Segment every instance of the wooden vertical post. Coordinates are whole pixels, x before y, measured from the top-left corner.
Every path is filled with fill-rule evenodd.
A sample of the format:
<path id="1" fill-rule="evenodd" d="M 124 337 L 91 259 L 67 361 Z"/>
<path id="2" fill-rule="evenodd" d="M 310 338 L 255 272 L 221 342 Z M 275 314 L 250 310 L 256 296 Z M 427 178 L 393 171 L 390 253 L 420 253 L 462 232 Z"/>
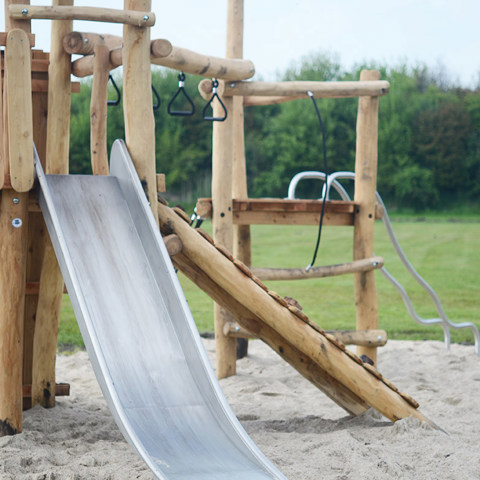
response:
<path id="1" fill-rule="evenodd" d="M 228 116 L 225 122 L 215 122 L 213 126 L 212 171 L 212 219 L 214 240 L 229 250 L 238 253 L 233 238 L 234 234 L 232 208 L 233 188 L 244 190 L 240 178 L 238 182 L 234 173 L 234 157 L 241 163 L 243 154 L 243 98 L 224 97 L 223 101 L 228 111 Z M 236 371 L 236 339 L 226 336 L 224 332 L 224 325 L 232 320 L 231 315 L 219 305 L 214 304 L 214 317 L 216 348 L 216 374 L 219 379 L 234 375 Z M 241 58 L 243 54 L 243 0 L 228 0 L 226 54 L 227 58 Z M 214 111 L 214 116 L 222 116 L 222 111 Z M 239 256 L 242 260 L 246 257 Z"/>
<path id="2" fill-rule="evenodd" d="M 131 156 L 155 217 L 158 222 L 156 177 L 155 138 L 155 128 L 151 88 L 150 35 L 150 29 L 146 27 L 137 27 L 129 25 L 124 25 L 123 60 L 123 99 L 126 143 Z M 124 0 L 124 8 L 129 10 L 150 11 L 151 7 L 151 0 Z"/>
<path id="3" fill-rule="evenodd" d="M 0 359 L 0 436 L 15 434 L 22 431 L 22 373 L 23 341 L 24 301 L 27 249 L 28 219 L 28 193 L 20 193 L 4 187 L 8 186 L 3 184 L 0 201 Z M 4 84 L 3 121 L 4 173 L 9 171 L 8 142 L 8 83 Z M 7 13 L 5 17 L 6 22 L 5 29 L 8 32 L 16 27 L 28 32 L 30 31 L 30 22 L 11 21 Z M 11 3 L 17 3 L 10 0 L 6 0 L 5 5 L 6 13 Z M 9 85 L 13 89 L 15 85 Z"/>
<path id="4" fill-rule="evenodd" d="M 61 304 L 63 292 L 63 279 L 49 237 L 45 243 L 40 282 L 33 347 L 32 390 L 32 405 L 40 404 L 45 407 L 53 407 L 55 403 L 55 365 Z M 47 131 L 45 169 L 47 174 L 68 174 L 71 83 L 70 79 L 71 67 L 71 56 L 63 50 L 63 37 L 73 29 L 73 22 L 69 20 L 53 20 L 52 25 L 50 62 L 49 69 Z M 53 6 L 62 5 L 69 6 L 73 5 L 73 0 L 53 0 Z"/>
<path id="5" fill-rule="evenodd" d="M 109 169 L 108 163 L 107 140 L 107 112 L 108 92 L 109 70 L 109 48 L 106 44 L 97 45 L 94 46 L 94 67 L 90 108 L 90 142 L 92 169 L 94 175 L 108 175 Z"/>
<path id="6" fill-rule="evenodd" d="M 28 215 L 28 249 L 26 277 L 26 282 L 39 282 L 43 256 L 46 233 L 46 227 L 41 212 L 34 212 L 30 211 Z M 34 334 L 36 319 L 36 313 L 38 301 L 38 294 L 25 295 L 23 374 L 23 385 L 32 385 L 33 348 Z M 48 98 L 48 92 L 33 92 L 32 96 L 33 112 L 33 138 L 40 159 L 45 169 L 45 164 Z M 33 54 L 34 59 L 49 59 L 48 54 L 34 49 Z M 47 72 L 32 72 L 34 78 L 38 78 L 47 81 L 48 77 Z M 32 406 L 31 397 L 24 397 L 23 404 L 24 411 Z"/>
<path id="7" fill-rule="evenodd" d="M 355 201 L 358 206 L 355 213 L 354 230 L 354 260 L 364 259 L 373 256 L 374 240 L 375 202 L 377 171 L 378 143 L 378 97 L 360 97 L 358 106 L 357 127 L 355 177 Z M 356 311 L 356 324 L 357 330 L 378 329 L 378 306 L 374 271 L 354 273 L 354 287 Z M 377 357 L 377 348 L 360 346 L 356 349 L 359 355 L 366 354 L 376 365 Z M 363 70 L 360 76 L 360 81 L 379 80 L 381 74 L 377 71 L 371 71 Z"/>
<path id="8" fill-rule="evenodd" d="M 233 96 L 232 115 L 233 143 L 232 198 L 237 199 L 248 199 L 244 135 L 244 109 L 242 96 Z M 228 8 L 226 54 L 226 58 L 243 58 L 244 7 L 244 0 L 229 0 Z M 233 256 L 248 266 L 251 266 L 251 237 L 249 225 L 233 225 Z M 240 358 L 246 355 L 248 350 L 248 338 L 237 338 L 237 354 Z"/>

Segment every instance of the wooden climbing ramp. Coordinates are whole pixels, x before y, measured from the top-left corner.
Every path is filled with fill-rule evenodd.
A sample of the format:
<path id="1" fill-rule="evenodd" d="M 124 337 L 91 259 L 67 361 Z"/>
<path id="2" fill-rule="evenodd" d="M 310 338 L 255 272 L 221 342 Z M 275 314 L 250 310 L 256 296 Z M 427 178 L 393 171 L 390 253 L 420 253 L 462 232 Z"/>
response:
<path id="1" fill-rule="evenodd" d="M 173 264 L 231 314 L 240 326 L 265 342 L 290 364 L 340 406 L 353 415 L 358 415 L 372 407 L 393 421 L 412 416 L 433 425 L 418 409 L 419 404 L 407 394 L 401 392 L 374 367 L 364 362 L 354 353 L 349 350 L 332 335 L 327 333 L 299 309 L 288 304 L 281 296 L 270 290 L 241 262 L 235 259 L 223 246 L 214 243 L 208 234 L 189 225 L 189 218 L 181 211 L 159 204 L 159 219 L 162 235 L 175 234 L 182 240 L 182 251 L 172 256 Z"/>

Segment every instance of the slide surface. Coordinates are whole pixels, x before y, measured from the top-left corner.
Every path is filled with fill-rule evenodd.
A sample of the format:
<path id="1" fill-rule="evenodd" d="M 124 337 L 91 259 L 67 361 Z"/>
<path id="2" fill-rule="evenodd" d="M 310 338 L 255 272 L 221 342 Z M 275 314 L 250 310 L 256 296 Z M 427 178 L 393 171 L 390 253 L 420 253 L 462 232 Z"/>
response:
<path id="1" fill-rule="evenodd" d="M 124 143 L 117 140 L 112 148 L 110 176 L 44 175 L 37 157 L 36 170 L 40 185 L 40 203 L 86 346 L 98 380 L 111 410 L 126 439 L 150 467 L 157 479 L 190 480 L 247 480 L 286 479 L 263 455 L 244 431 L 224 398 L 202 345 L 196 328 L 157 226 Z"/>

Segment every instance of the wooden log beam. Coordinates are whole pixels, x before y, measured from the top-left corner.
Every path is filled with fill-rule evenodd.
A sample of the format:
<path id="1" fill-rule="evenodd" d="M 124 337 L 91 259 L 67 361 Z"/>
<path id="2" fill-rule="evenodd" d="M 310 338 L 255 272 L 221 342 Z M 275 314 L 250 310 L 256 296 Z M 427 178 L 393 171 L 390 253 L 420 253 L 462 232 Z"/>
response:
<path id="1" fill-rule="evenodd" d="M 69 396 L 70 394 L 70 384 L 64 383 L 57 383 L 55 386 L 55 396 Z M 26 398 L 31 398 L 32 394 L 32 386 L 29 384 L 24 384 L 22 389 L 23 393 L 23 397 L 25 401 Z"/>
<path id="2" fill-rule="evenodd" d="M 260 319 L 262 324 L 274 331 L 283 339 L 288 339 L 289 343 L 352 393 L 393 421 L 411 416 L 431 424 L 425 416 L 417 410 L 418 404 L 407 396 L 399 393 L 371 366 L 366 366 L 338 343 L 326 337 L 319 327 L 309 321 L 307 316 L 297 309 L 279 302 L 257 283 L 247 268 L 232 261 L 220 252 L 170 209 L 160 204 L 159 211 L 160 226 L 164 233 L 175 233 L 181 238 L 183 245 L 182 254 L 189 258 L 199 269 L 239 303 Z M 242 326 L 256 333 L 253 326 L 245 322 Z"/>
<path id="3" fill-rule="evenodd" d="M 357 130 L 355 172 L 355 194 L 354 198 L 357 205 L 355 214 L 353 259 L 357 260 L 372 257 L 374 249 L 374 233 L 377 169 L 378 147 L 378 97 L 364 96 L 359 99 L 357 119 Z M 354 273 L 354 289 L 356 312 L 356 330 L 370 330 L 378 328 L 378 306 L 374 271 Z M 369 71 L 363 70 L 360 76 L 361 82 L 376 83 L 380 77 L 380 73 L 376 71 Z M 367 355 L 376 364 L 377 351 L 375 347 L 359 346 L 356 351 L 360 355 Z"/>
<path id="4" fill-rule="evenodd" d="M 277 354 L 295 368 L 302 375 L 341 407 L 352 415 L 360 415 L 368 409 L 368 405 L 364 401 L 347 389 L 307 356 L 289 342 L 288 338 L 283 337 L 270 327 L 266 325 L 253 313 L 242 304 L 230 295 L 217 283 L 208 276 L 187 256 L 180 254 L 173 259 L 174 265 L 203 290 L 216 302 L 229 311 L 232 317 L 242 324 L 241 331 L 246 332 L 246 327 L 250 328 L 250 338 L 255 337 L 259 338 L 272 348 Z M 231 321 L 226 323 L 227 326 L 235 324 Z M 234 341 L 238 336 L 231 336 Z M 225 335 L 230 335 L 224 330 Z"/>
<path id="5" fill-rule="evenodd" d="M 364 259 L 346 263 L 333 265 L 313 267 L 308 271 L 304 268 L 253 268 L 252 273 L 261 280 L 296 280 L 312 278 L 322 278 L 375 270 L 383 267 L 384 261 L 382 257 L 371 257 L 373 258 Z"/>
<path id="6" fill-rule="evenodd" d="M 109 69 L 109 47 L 106 45 L 96 44 L 94 48 L 94 70 L 91 95 L 90 110 L 90 148 L 92 169 L 93 175 L 108 175 L 109 171 L 107 144 L 107 121 Z"/>
<path id="7" fill-rule="evenodd" d="M 351 345 L 375 347 L 384 346 L 387 342 L 387 333 L 383 330 L 364 330 L 360 331 L 356 330 L 333 330 L 325 332 L 335 336 L 338 341 L 346 345 Z"/>
<path id="8" fill-rule="evenodd" d="M 155 22 L 155 16 L 153 12 L 145 11 L 139 11 L 123 10 L 95 7 L 78 7 L 62 5 L 46 6 L 34 6 L 26 4 L 9 5 L 8 12 L 9 16 L 16 20 L 46 19 L 53 20 L 82 20 L 103 22 L 127 24 L 138 27 L 154 26 Z"/>
<path id="9" fill-rule="evenodd" d="M 157 209 L 156 158 L 155 153 L 155 129 L 151 89 L 150 40 L 150 29 L 124 25 L 123 55 L 124 64 L 123 73 L 123 100 L 126 144 L 140 179 L 144 186 L 148 200 L 155 218 L 158 218 Z M 124 9 L 141 11 L 151 8 L 151 0 L 124 0 Z"/>
<path id="10" fill-rule="evenodd" d="M 4 173 L 6 177 L 0 197 L 0 360 L 0 436 L 17 434 L 22 431 L 22 384 L 24 329 L 24 291 L 26 275 L 28 231 L 28 203 L 29 194 L 25 192 L 16 192 L 11 189 L 9 176 L 8 107 L 7 103 L 8 86 L 3 84 L 3 128 L 1 133 L 5 166 Z M 8 32 L 18 27 L 28 34 L 30 30 L 30 22 L 18 22 L 5 15 L 5 27 Z M 6 0 L 4 5 L 6 10 L 16 0 Z"/>
<path id="11" fill-rule="evenodd" d="M 75 32 L 70 32 L 65 35 L 62 42 L 64 50 L 69 54 L 90 55 L 94 54 L 95 45 L 106 45 L 111 50 L 117 48 L 121 48 L 123 40 L 122 37 L 113 35 L 83 32 L 73 31 Z"/>
<path id="12" fill-rule="evenodd" d="M 30 44 L 27 33 L 20 29 L 13 29 L 8 32 L 5 56 L 5 74 L 7 90 L 7 107 L 9 112 L 8 119 L 8 129 L 10 180 L 12 187 L 18 192 L 28 192 L 33 186 L 34 175 L 33 156 L 33 128 Z"/>
<path id="13" fill-rule="evenodd" d="M 39 404 L 46 407 L 53 407 L 55 403 L 55 396 L 53 390 L 55 383 L 55 364 L 60 307 L 64 288 L 63 279 L 49 237 L 45 242 L 45 247 L 42 264 L 33 348 L 32 393 L 32 405 Z M 70 99 L 71 95 L 71 56 L 64 51 L 62 42 L 65 34 L 71 31 L 73 22 L 69 20 L 53 20 L 51 32 L 51 47 L 49 71 L 47 132 L 46 145 L 45 170 L 47 174 L 68 174 L 69 168 Z M 54 6 L 73 6 L 73 0 L 54 0 Z"/>
<path id="14" fill-rule="evenodd" d="M 7 37 L 8 33 L 6 32 L 0 32 L 0 46 L 6 46 Z M 30 43 L 30 47 L 32 47 L 32 49 L 35 45 L 35 35 L 30 33 L 27 33 Z"/>
<path id="15" fill-rule="evenodd" d="M 285 97 L 308 98 L 307 93 L 309 90 L 313 93 L 315 98 L 341 98 L 367 96 L 381 96 L 387 94 L 389 90 L 389 83 L 386 81 L 350 81 L 328 82 L 306 81 L 272 82 L 255 82 L 251 81 L 245 82 L 240 81 L 225 83 L 224 96 L 243 96 L 278 97 L 283 96 Z M 199 88 L 205 95 L 211 93 L 211 88 L 207 83 L 203 83 Z"/>
<path id="16" fill-rule="evenodd" d="M 12 435 L 22 431 L 22 379 L 24 324 L 24 294 L 27 254 L 28 224 L 28 193 L 18 193 L 10 189 L 5 189 L 1 192 L 0 201 L 0 346 L 0 436 Z"/>

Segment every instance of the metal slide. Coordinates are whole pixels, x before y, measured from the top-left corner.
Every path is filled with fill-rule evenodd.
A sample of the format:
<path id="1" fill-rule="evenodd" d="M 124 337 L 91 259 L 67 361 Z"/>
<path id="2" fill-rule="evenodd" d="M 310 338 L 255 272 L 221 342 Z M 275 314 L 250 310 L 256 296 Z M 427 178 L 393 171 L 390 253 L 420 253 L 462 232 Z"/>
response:
<path id="1" fill-rule="evenodd" d="M 211 367 L 159 231 L 124 143 L 118 139 L 112 147 L 110 176 L 62 175 L 45 175 L 36 157 L 36 171 L 40 186 L 40 203 L 86 346 L 100 386 L 119 427 L 127 440 L 149 466 L 157 479 L 184 480 L 249 480 L 286 479 L 262 454 L 240 425 L 225 399 Z"/>

